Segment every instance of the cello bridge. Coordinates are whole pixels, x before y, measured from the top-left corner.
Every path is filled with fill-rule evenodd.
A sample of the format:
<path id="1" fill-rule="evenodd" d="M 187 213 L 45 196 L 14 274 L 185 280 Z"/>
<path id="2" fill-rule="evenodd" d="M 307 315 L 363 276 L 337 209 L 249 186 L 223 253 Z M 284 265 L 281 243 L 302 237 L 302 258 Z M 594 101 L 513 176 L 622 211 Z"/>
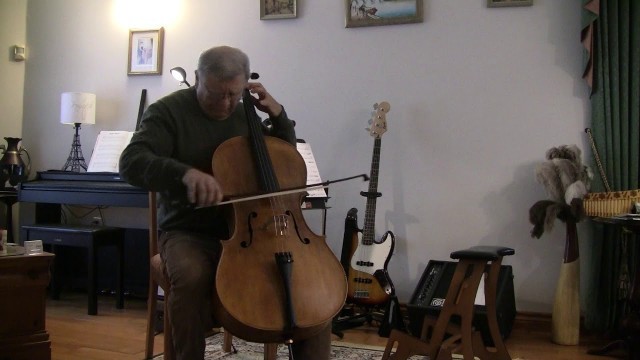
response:
<path id="1" fill-rule="evenodd" d="M 278 214 L 280 215 L 276 215 L 273 217 L 274 229 L 275 227 L 276 236 L 287 236 L 288 234 L 288 224 L 289 218 L 287 214 Z"/>

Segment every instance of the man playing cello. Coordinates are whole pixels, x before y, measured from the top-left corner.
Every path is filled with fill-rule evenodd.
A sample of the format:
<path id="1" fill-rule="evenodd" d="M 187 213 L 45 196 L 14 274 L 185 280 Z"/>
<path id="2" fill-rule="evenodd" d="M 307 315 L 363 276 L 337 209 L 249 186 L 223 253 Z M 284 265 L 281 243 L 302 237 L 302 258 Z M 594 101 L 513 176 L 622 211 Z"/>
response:
<path id="1" fill-rule="evenodd" d="M 168 305 L 173 329 L 174 348 L 178 359 L 204 359 L 205 332 L 212 327 L 211 301 L 216 265 L 221 249 L 220 239 L 229 239 L 229 227 L 222 211 L 214 205 L 223 199 L 223 190 L 212 173 L 212 156 L 220 144 L 233 137 L 247 135 L 247 120 L 240 100 L 246 88 L 255 96 L 254 106 L 259 110 L 268 114 L 272 127 L 262 129 L 265 134 L 279 138 L 295 145 L 296 139 L 293 123 L 288 117 L 283 107 L 267 91 L 260 82 L 249 82 L 250 70 L 248 56 L 237 48 L 222 46 L 206 50 L 199 56 L 195 86 L 174 92 L 150 105 L 141 119 L 140 127 L 120 157 L 120 175 L 130 184 L 160 193 L 159 224 L 162 234 L 159 239 L 159 250 L 171 283 L 172 294 Z M 328 359 L 330 348 L 330 321 L 326 327 L 316 335 L 293 344 L 293 354 L 296 359 Z"/>

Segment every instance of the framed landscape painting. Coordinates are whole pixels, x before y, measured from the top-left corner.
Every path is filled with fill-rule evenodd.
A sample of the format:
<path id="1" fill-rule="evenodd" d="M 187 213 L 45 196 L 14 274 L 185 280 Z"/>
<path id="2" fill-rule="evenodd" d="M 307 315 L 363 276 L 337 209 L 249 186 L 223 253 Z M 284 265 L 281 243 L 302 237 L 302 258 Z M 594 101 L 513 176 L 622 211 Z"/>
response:
<path id="1" fill-rule="evenodd" d="M 260 0 L 260 19 L 263 20 L 276 19 L 291 18 L 295 18 L 297 15 L 297 0 Z"/>
<path id="2" fill-rule="evenodd" d="M 346 28 L 355 27 L 372 26 L 402 24 L 411 23 L 418 23 L 423 21 L 423 0 L 345 0 L 346 8 Z"/>

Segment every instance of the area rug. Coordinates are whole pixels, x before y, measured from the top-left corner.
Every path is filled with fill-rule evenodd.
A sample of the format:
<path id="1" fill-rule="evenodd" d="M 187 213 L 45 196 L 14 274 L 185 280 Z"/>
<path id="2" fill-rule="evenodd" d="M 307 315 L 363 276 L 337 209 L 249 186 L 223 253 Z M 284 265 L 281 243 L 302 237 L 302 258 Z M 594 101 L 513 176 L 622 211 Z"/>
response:
<path id="1" fill-rule="evenodd" d="M 264 348 L 263 344 L 247 342 L 234 336 L 233 342 L 236 352 L 226 353 L 222 350 L 223 334 L 219 333 L 206 339 L 205 360 L 262 360 L 264 357 L 263 352 Z M 384 351 L 383 347 L 333 341 L 331 349 L 331 359 L 342 360 L 381 360 Z M 278 346 L 277 360 L 288 360 L 288 349 L 284 346 Z M 428 359 L 428 357 L 420 356 L 412 356 L 409 360 L 419 360 Z M 160 355 L 153 360 L 162 360 L 164 356 Z M 462 359 L 462 356 L 454 355 L 453 359 Z"/>
<path id="2" fill-rule="evenodd" d="M 263 360 L 263 344 L 247 342 L 234 336 L 233 342 L 236 352 L 226 353 L 222 350 L 223 333 L 219 333 L 209 337 L 206 341 L 205 360 Z M 332 342 L 331 355 L 331 359 L 350 360 L 378 360 L 382 358 L 383 348 L 379 347 L 338 342 Z M 284 346 L 278 346 L 277 360 L 288 360 L 288 349 Z M 160 355 L 153 360 L 162 360 L 164 356 Z"/>

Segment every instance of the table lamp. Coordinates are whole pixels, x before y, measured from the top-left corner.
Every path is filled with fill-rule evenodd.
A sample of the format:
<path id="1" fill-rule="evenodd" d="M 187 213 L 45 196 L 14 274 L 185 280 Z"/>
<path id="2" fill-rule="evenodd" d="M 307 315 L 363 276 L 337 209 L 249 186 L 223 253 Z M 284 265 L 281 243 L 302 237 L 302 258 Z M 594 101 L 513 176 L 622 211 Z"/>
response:
<path id="1" fill-rule="evenodd" d="M 174 78 L 180 82 L 180 85 L 185 84 L 189 87 L 191 86 L 188 82 L 186 78 L 186 71 L 181 67 L 175 67 L 170 70 L 170 72 Z"/>
<path id="2" fill-rule="evenodd" d="M 66 92 L 61 94 L 61 109 L 60 122 L 63 124 L 73 124 L 75 131 L 71 148 L 68 158 L 62 170 L 67 171 L 79 172 L 87 170 L 87 165 L 82 153 L 80 141 L 79 130 L 82 124 L 95 124 L 95 115 L 96 95 L 90 93 Z"/>

